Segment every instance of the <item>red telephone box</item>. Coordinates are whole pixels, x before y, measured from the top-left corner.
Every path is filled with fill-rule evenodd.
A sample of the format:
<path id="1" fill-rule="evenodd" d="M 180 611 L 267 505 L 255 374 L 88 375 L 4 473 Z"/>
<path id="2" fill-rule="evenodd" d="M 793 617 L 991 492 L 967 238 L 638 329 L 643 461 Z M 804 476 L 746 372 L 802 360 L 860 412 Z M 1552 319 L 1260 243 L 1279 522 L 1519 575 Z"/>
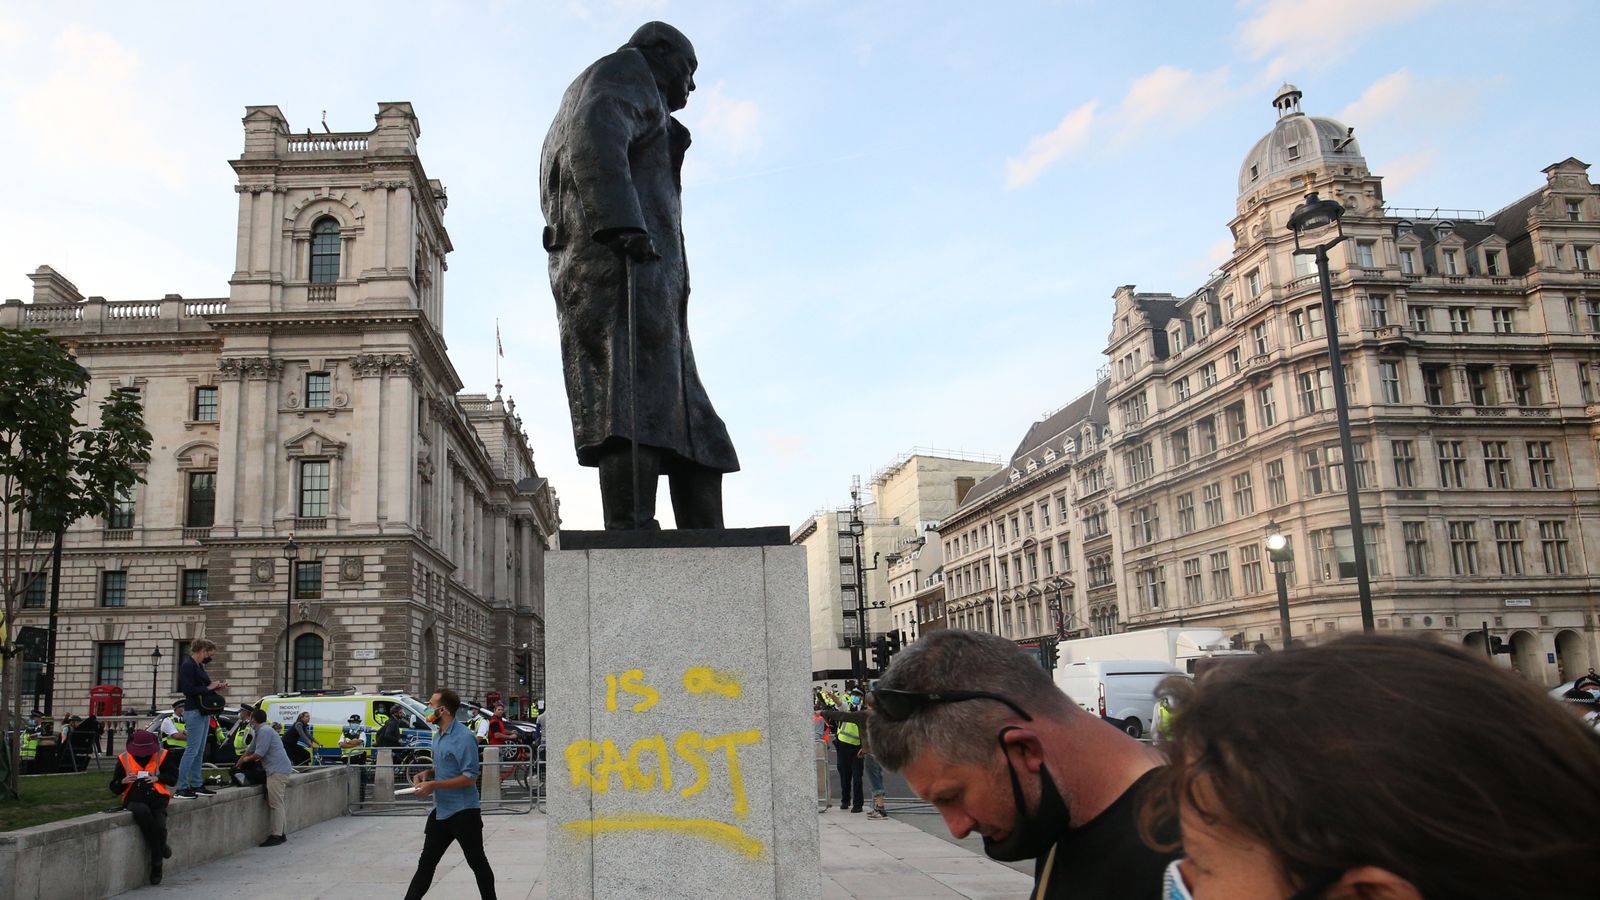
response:
<path id="1" fill-rule="evenodd" d="M 486 705 L 492 710 L 493 706 L 502 699 L 501 693 L 497 691 L 490 691 L 485 694 Z"/>
<path id="2" fill-rule="evenodd" d="M 100 685 L 90 688 L 90 714 L 98 717 L 113 716 L 120 716 L 122 712 L 123 689 L 119 686 L 109 685 Z"/>

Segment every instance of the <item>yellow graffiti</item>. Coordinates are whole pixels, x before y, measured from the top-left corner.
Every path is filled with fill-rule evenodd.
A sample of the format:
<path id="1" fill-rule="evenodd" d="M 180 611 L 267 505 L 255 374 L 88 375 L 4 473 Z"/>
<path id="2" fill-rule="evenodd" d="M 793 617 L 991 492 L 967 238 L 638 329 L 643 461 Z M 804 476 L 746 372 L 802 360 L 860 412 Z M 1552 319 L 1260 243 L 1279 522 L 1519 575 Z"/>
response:
<path id="1" fill-rule="evenodd" d="M 642 669 L 631 669 L 618 675 L 607 674 L 606 708 L 609 713 L 617 710 L 618 690 L 638 696 L 640 700 L 632 705 L 631 710 L 636 713 L 643 712 L 655 706 L 659 701 L 660 695 L 653 687 L 643 683 L 644 675 Z"/>
<path id="2" fill-rule="evenodd" d="M 730 699 L 737 699 L 742 693 L 742 688 L 736 676 L 731 673 L 716 671 L 708 667 L 694 667 L 685 671 L 683 677 L 684 688 L 690 693 L 695 694 L 714 693 Z"/>
<path id="3" fill-rule="evenodd" d="M 598 794 L 607 794 L 615 777 L 624 790 L 643 792 L 654 790 L 670 793 L 674 784 L 665 736 L 657 735 L 635 741 L 624 755 L 610 739 L 574 741 L 565 749 L 565 757 L 572 785 L 586 787 Z M 683 732 L 676 736 L 672 745 L 678 757 L 695 772 L 694 781 L 679 791 L 681 797 L 690 798 L 704 791 L 709 782 L 709 768 L 703 751 L 723 751 L 731 795 L 731 813 L 739 819 L 748 818 L 749 808 L 738 753 L 739 746 L 755 744 L 762 739 L 758 729 L 708 736 L 696 732 Z M 656 764 L 653 770 L 646 771 L 640 767 L 641 754 L 655 753 Z"/>
<path id="4" fill-rule="evenodd" d="M 760 860 L 765 854 L 765 844 L 733 825 L 708 819 L 691 819 L 657 815 L 619 813 L 566 824 L 562 827 L 573 833 L 587 837 L 610 832 L 665 832 L 681 834 L 711 842 L 735 851 L 753 860 Z"/>

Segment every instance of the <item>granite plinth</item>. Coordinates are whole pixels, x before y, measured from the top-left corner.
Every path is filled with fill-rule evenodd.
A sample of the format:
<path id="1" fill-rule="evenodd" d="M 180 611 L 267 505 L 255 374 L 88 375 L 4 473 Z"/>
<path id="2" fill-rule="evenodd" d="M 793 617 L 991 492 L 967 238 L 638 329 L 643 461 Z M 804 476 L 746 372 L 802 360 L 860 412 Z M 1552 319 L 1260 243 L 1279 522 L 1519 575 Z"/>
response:
<path id="1" fill-rule="evenodd" d="M 546 558 L 546 634 L 550 835 L 547 851 L 550 896 L 586 900 L 729 897 L 814 900 L 821 887 L 809 707 L 809 641 L 803 548 L 778 546 L 571 550 L 552 551 Z"/>
<path id="2" fill-rule="evenodd" d="M 564 550 L 635 549 L 661 549 L 676 548 L 781 546 L 789 544 L 789 528 L 782 526 L 732 529 L 587 530 L 564 530 L 559 533 L 560 548 Z"/>

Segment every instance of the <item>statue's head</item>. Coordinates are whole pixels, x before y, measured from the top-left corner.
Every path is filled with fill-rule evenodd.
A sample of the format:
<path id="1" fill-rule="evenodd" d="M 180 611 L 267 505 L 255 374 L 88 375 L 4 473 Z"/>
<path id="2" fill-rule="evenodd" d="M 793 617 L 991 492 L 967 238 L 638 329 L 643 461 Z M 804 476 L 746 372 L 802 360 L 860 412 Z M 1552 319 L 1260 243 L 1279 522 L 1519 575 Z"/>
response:
<path id="1" fill-rule="evenodd" d="M 698 64 L 694 49 L 688 38 L 671 25 L 656 20 L 640 27 L 623 47 L 639 50 L 650 65 L 657 84 L 671 111 L 683 110 L 695 86 L 693 76 Z"/>

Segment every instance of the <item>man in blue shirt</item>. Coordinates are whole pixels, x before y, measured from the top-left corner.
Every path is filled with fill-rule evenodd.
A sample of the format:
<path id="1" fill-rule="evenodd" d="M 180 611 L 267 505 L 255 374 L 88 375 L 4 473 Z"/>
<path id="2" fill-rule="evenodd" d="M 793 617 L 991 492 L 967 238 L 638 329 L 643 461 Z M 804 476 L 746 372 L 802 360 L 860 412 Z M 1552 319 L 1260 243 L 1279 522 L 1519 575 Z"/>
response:
<path id="1" fill-rule="evenodd" d="M 264 709 L 254 708 L 245 712 L 249 717 L 253 734 L 249 748 L 238 764 L 242 766 L 255 761 L 260 761 L 266 774 L 266 794 L 271 815 L 272 832 L 260 846 L 265 847 L 277 846 L 286 842 L 286 814 L 284 808 L 284 800 L 290 776 L 294 771 L 278 733 L 265 725 L 266 715 Z"/>
<path id="2" fill-rule="evenodd" d="M 406 895 L 407 900 L 416 900 L 428 893 L 439 860 L 452 842 L 459 842 L 463 853 L 475 876 L 481 898 L 492 900 L 496 897 L 493 873 L 484 851 L 482 818 L 476 781 L 480 770 L 479 750 L 474 734 L 455 719 L 461 703 L 455 691 L 440 688 L 430 697 L 428 721 L 437 727 L 433 748 L 434 767 L 415 776 L 412 783 L 418 796 L 434 796 L 435 806 L 426 823 L 424 844 L 417 869 Z"/>
<path id="3" fill-rule="evenodd" d="M 206 672 L 204 664 L 210 662 L 217 648 L 213 642 L 200 637 L 191 643 L 189 656 L 182 660 L 179 667 L 179 690 L 184 696 L 186 708 L 183 715 L 185 730 L 192 743 L 181 758 L 176 796 L 183 799 L 193 799 L 198 795 L 210 795 L 215 793 L 204 786 L 202 767 L 204 760 L 205 737 L 209 731 L 209 715 L 201 709 L 200 696 L 207 692 L 225 692 L 229 685 L 226 681 L 213 681 Z"/>

